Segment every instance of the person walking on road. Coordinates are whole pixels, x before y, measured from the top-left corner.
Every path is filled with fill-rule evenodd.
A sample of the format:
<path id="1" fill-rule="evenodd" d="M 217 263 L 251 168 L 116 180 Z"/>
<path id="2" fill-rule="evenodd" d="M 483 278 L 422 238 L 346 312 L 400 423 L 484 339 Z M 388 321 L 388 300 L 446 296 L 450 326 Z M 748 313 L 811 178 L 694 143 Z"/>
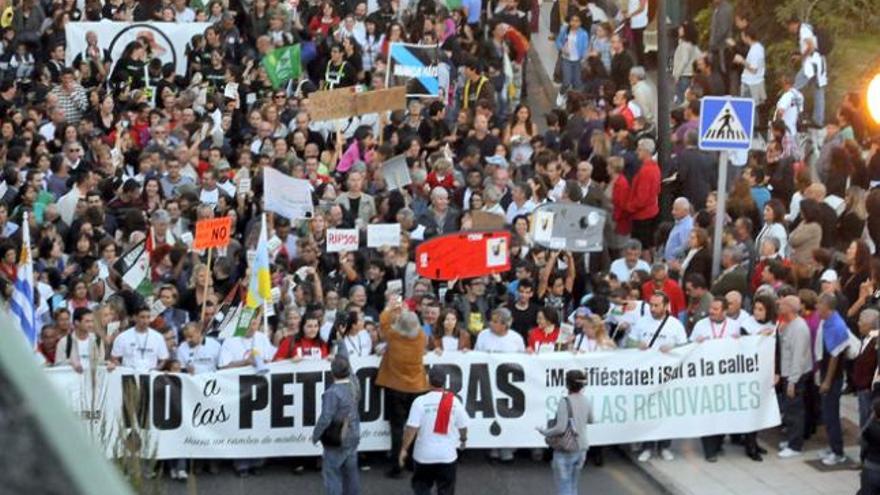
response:
<path id="1" fill-rule="evenodd" d="M 360 437 L 360 428 L 358 403 L 360 394 L 356 379 L 352 376 L 346 345 L 338 345 L 339 353 L 331 363 L 331 373 L 333 377 L 333 384 L 322 393 L 322 407 L 321 414 L 314 428 L 312 438 L 313 443 L 321 442 L 323 447 L 322 475 L 325 495 L 356 495 L 360 493 L 358 463 L 358 448 Z"/>
<path id="2" fill-rule="evenodd" d="M 536 428 L 553 446 L 553 454 L 552 467 L 558 495 L 575 495 L 579 493 L 578 486 L 581 472 L 585 462 L 589 445 L 587 433 L 587 425 L 593 422 L 592 407 L 588 398 L 581 393 L 586 381 L 586 376 L 582 370 L 570 370 L 566 372 L 565 381 L 568 394 L 560 400 L 553 425 L 547 428 L 541 427 Z M 565 441 L 554 441 L 550 439 L 568 436 L 575 435 L 576 445 L 567 446 Z"/>
<path id="3" fill-rule="evenodd" d="M 398 458 L 401 469 L 405 464 L 409 449 L 414 443 L 413 454 L 414 473 L 411 482 L 414 495 L 430 495 L 435 484 L 437 488 L 437 495 L 453 495 L 455 491 L 458 449 L 464 449 L 467 441 L 468 416 L 462 403 L 452 392 L 444 389 L 446 374 L 437 366 L 429 371 L 428 380 L 432 390 L 414 400 L 410 409 Z"/>

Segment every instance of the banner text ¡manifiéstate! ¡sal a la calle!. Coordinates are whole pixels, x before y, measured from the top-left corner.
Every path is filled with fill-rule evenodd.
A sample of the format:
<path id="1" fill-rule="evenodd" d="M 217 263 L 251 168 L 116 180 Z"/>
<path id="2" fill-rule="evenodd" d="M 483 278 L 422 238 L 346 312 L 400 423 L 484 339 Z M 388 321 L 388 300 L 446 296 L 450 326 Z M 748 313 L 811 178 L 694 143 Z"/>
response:
<path id="1" fill-rule="evenodd" d="M 757 336 L 737 339 L 722 339 L 684 346 L 666 354 L 653 351 L 626 350 L 574 355 L 568 352 L 533 355 L 520 354 L 452 353 L 425 355 L 425 367 L 439 367 L 446 372 L 448 385 L 463 401 L 470 418 L 468 448 L 544 447 L 543 438 L 534 430 L 554 416 L 558 400 L 564 393 L 564 371 L 577 368 L 586 370 L 595 421 L 588 433 L 591 445 L 611 444 L 754 431 L 778 425 L 780 420 L 773 384 L 774 338 Z M 259 374 L 249 367 L 198 375 L 153 373 L 135 374 L 122 368 L 109 373 L 100 369 L 94 398 L 87 373 L 80 376 L 69 368 L 49 369 L 46 373 L 81 419 L 110 427 L 114 436 L 132 416 L 149 431 L 145 447 L 159 458 L 234 458 L 319 455 L 322 448 L 311 443 L 311 433 L 320 413 L 320 397 L 331 381 L 328 361 L 272 362 L 267 373 Z M 391 440 L 382 407 L 382 392 L 375 382 L 381 356 L 351 359 L 361 386 L 361 450 L 386 450 Z M 123 415 L 123 395 L 140 397 L 137 414 Z"/>

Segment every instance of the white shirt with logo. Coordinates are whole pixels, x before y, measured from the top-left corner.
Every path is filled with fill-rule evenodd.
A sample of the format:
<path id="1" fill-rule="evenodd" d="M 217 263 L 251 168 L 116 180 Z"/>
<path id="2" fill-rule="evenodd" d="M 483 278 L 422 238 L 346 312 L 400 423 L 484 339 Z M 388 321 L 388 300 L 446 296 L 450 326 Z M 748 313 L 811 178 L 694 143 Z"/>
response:
<path id="1" fill-rule="evenodd" d="M 489 329 L 485 329 L 478 334 L 475 346 L 475 351 L 510 353 L 525 352 L 525 343 L 522 336 L 516 332 L 509 330 L 503 337 L 496 334 Z"/>
<path id="2" fill-rule="evenodd" d="M 726 316 L 722 323 L 713 322 L 708 316 L 700 320 L 696 323 L 690 336 L 690 340 L 693 342 L 700 338 L 710 339 L 725 338 L 734 338 L 740 336 L 740 326 L 738 322 Z"/>
<path id="3" fill-rule="evenodd" d="M 207 373 L 215 371 L 218 369 L 221 347 L 218 341 L 210 337 L 206 337 L 203 343 L 194 347 L 187 341 L 183 343 L 178 347 L 177 354 L 178 359 L 184 367 L 192 366 L 195 374 Z"/>
<path id="4" fill-rule="evenodd" d="M 162 335 L 150 327 L 144 332 L 139 332 L 133 327 L 118 335 L 114 342 L 111 355 L 115 358 L 120 359 L 122 366 L 129 367 L 141 372 L 157 369 L 159 362 L 169 358 L 168 348 Z"/>

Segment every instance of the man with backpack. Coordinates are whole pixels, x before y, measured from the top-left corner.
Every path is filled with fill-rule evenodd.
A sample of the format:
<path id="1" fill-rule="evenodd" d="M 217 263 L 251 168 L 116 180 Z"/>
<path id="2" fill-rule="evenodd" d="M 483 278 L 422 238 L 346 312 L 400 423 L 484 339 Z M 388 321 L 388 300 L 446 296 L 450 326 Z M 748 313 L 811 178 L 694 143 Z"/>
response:
<path id="1" fill-rule="evenodd" d="M 824 30 L 815 29 L 810 24 L 804 23 L 796 18 L 791 18 L 788 22 L 787 26 L 790 33 L 798 36 L 797 44 L 799 52 L 792 57 L 801 61 L 801 66 L 795 78 L 794 85 L 797 90 L 802 90 L 809 85 L 813 87 L 813 102 L 812 123 L 820 127 L 824 125 L 825 98 L 825 88 L 828 84 L 828 78 L 826 58 L 833 48 L 833 41 Z"/>
<path id="2" fill-rule="evenodd" d="M 95 317 L 91 309 L 85 308 L 77 308 L 73 313 L 74 330 L 61 340 L 56 349 L 55 366 L 71 366 L 76 372 L 81 373 L 95 365 L 105 364 L 105 347 L 101 338 L 94 332 L 95 322 Z M 112 369 L 112 363 L 107 368 Z"/>

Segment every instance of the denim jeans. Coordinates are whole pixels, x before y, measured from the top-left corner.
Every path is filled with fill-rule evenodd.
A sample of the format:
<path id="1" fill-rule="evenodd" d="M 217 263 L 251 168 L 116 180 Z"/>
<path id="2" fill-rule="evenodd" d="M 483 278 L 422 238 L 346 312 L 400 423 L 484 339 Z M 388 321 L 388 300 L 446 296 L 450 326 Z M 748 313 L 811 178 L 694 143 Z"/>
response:
<path id="1" fill-rule="evenodd" d="M 859 423 L 860 431 L 870 421 L 873 415 L 872 406 L 871 389 L 857 391 L 857 395 L 859 416 Z M 865 455 L 865 450 L 867 446 L 866 442 L 860 438 L 861 454 L 863 460 Z"/>
<path id="2" fill-rule="evenodd" d="M 682 104 L 685 100 L 685 93 L 691 84 L 692 78 L 691 76 L 681 76 L 675 85 L 674 103 L 678 105 Z"/>
<path id="3" fill-rule="evenodd" d="M 578 494 L 578 487 L 580 474 L 585 462 L 587 450 L 583 450 L 575 452 L 564 452 L 554 449 L 553 454 L 552 467 L 558 495 L 574 495 Z"/>
<path id="4" fill-rule="evenodd" d="M 863 468 L 860 475 L 861 487 L 857 495 L 880 495 L 880 470 L 865 468 Z"/>
<path id="5" fill-rule="evenodd" d="M 324 488 L 324 493 L 330 495 L 357 495 L 360 491 L 359 483 L 358 456 L 356 448 L 342 449 L 344 448 L 326 447 L 323 454 L 322 473 Z"/>
<path id="6" fill-rule="evenodd" d="M 794 87 L 803 93 L 807 86 L 811 86 L 813 91 L 813 108 L 812 119 L 813 123 L 819 126 L 824 125 L 825 101 L 825 88 L 819 86 L 816 78 L 807 78 L 802 67 L 795 76 Z"/>
<path id="7" fill-rule="evenodd" d="M 821 397 L 821 408 L 823 421 L 829 441 L 829 445 L 834 454 L 840 455 L 844 455 L 843 446 L 842 431 L 840 415 L 840 400 L 842 385 L 842 378 L 838 378 L 832 381 L 830 390 Z"/>
<path id="8" fill-rule="evenodd" d="M 562 75 L 562 83 L 560 91 L 565 92 L 569 90 L 578 91 L 582 90 L 581 71 L 581 65 L 580 61 L 573 61 L 563 58 L 561 63 Z"/>

